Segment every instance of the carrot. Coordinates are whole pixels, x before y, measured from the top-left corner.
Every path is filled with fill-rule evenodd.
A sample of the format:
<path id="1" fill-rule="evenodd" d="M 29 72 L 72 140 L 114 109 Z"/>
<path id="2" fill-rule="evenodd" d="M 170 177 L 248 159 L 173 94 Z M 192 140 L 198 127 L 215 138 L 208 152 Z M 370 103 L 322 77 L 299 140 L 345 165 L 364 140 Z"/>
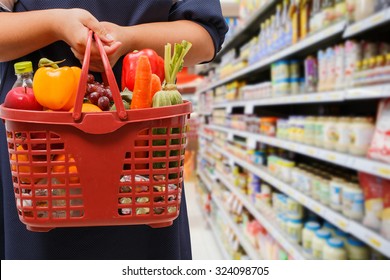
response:
<path id="1" fill-rule="evenodd" d="M 147 56 L 140 56 L 137 63 L 135 81 L 134 85 L 133 96 L 131 105 L 131 109 L 150 108 L 151 106 L 150 96 L 152 75 L 151 66 L 149 60 Z"/>
<path id="2" fill-rule="evenodd" d="M 160 78 L 156 74 L 152 74 L 151 85 L 151 91 L 150 102 L 152 103 L 153 96 L 159 91 L 163 88 L 162 87 Z"/>

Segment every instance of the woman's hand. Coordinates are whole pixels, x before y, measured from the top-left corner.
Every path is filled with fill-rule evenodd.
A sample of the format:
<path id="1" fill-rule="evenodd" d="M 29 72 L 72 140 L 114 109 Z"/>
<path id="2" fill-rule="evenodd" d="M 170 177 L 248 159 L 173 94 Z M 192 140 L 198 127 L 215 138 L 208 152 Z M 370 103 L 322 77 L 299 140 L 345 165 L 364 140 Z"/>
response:
<path id="1" fill-rule="evenodd" d="M 70 9 L 64 11 L 63 16 L 66 24 L 62 24 L 61 32 L 60 36 L 70 47 L 75 56 L 82 63 L 85 51 L 88 32 L 90 29 L 99 36 L 104 46 L 106 52 L 110 59 L 111 65 L 113 66 L 119 58 L 119 56 L 114 59 L 114 55 L 122 43 L 115 40 L 113 36 L 108 33 L 104 24 L 100 22 L 91 14 L 88 11 L 80 9 Z M 90 70 L 100 72 L 104 70 L 100 54 L 96 45 L 97 44 L 93 44 L 91 49 Z"/>

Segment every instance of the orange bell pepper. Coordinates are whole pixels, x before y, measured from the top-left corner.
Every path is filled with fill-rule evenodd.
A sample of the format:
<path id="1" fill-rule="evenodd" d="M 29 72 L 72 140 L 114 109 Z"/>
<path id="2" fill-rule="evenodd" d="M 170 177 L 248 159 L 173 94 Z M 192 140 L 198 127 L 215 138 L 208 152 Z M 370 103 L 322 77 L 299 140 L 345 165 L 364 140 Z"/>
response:
<path id="1" fill-rule="evenodd" d="M 70 110 L 74 105 L 77 93 L 78 85 L 81 73 L 81 69 L 78 67 L 72 67 L 66 66 L 62 67 L 58 67 L 57 62 L 53 62 L 46 59 L 41 59 L 40 63 L 40 67 L 35 73 L 33 81 L 33 89 L 36 100 L 44 107 L 53 110 Z"/>

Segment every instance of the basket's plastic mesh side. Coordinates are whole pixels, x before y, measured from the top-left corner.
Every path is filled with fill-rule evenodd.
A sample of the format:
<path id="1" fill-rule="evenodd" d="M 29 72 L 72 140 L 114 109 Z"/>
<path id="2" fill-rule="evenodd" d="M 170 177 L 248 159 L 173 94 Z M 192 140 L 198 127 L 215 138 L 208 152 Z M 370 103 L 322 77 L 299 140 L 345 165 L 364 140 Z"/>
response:
<path id="1" fill-rule="evenodd" d="M 72 156 L 66 153 L 64 142 L 58 134 L 48 131 L 7 131 L 8 151 L 9 151 L 14 190 L 17 208 L 21 219 L 27 220 L 60 219 L 79 218 L 84 216 L 82 188 L 79 183 L 79 179 L 74 159 L 72 161 Z"/>
<path id="2" fill-rule="evenodd" d="M 158 217 L 176 217 L 179 211 L 181 199 L 181 194 L 183 182 L 183 170 L 187 128 L 186 124 L 187 116 L 182 116 L 169 119 L 171 120 L 164 125 L 153 127 L 139 131 L 133 143 L 129 143 L 129 150 L 125 153 L 123 167 L 123 171 L 120 180 L 118 198 L 118 211 L 119 217 L 135 217 L 139 216 Z"/>

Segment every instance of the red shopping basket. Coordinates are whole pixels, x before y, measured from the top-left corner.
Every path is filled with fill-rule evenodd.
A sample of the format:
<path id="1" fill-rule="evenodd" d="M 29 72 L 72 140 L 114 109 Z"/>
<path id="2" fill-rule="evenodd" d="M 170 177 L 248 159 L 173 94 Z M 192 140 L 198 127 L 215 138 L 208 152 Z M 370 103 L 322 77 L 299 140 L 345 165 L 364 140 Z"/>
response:
<path id="1" fill-rule="evenodd" d="M 16 110 L 0 106 L 0 116 L 5 122 L 8 147 L 16 205 L 20 220 L 32 231 L 48 231 L 57 227 L 80 227 L 89 226 L 146 224 L 155 227 L 169 226 L 179 214 L 183 181 L 183 169 L 186 140 L 187 122 L 191 109 L 191 102 L 167 107 L 132 110 L 124 110 L 116 81 L 99 38 L 95 35 L 104 64 L 106 77 L 111 88 L 117 112 L 81 113 L 81 107 L 86 87 L 89 64 L 89 58 L 92 36 L 90 31 L 74 113 Z"/>

